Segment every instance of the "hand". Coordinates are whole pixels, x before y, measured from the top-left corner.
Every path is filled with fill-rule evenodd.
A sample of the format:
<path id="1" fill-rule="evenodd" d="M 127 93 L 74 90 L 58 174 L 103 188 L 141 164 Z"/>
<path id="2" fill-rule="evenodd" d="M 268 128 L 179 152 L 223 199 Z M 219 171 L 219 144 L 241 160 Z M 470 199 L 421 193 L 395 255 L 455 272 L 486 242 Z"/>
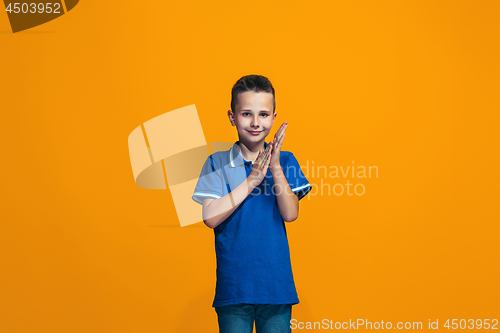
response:
<path id="1" fill-rule="evenodd" d="M 259 185 L 266 176 L 270 161 L 270 155 L 273 149 L 273 145 L 269 144 L 265 150 L 260 150 L 258 156 L 256 160 L 253 164 L 251 174 L 247 177 L 251 187 L 255 187 Z"/>
<path id="2" fill-rule="evenodd" d="M 286 134 L 284 133 L 286 129 L 288 126 L 288 122 L 285 121 L 281 126 L 275 135 L 274 140 L 270 142 L 268 146 L 273 146 L 269 168 L 272 170 L 274 169 L 278 169 L 281 167 L 280 160 L 280 152 L 283 141 L 284 138 Z"/>

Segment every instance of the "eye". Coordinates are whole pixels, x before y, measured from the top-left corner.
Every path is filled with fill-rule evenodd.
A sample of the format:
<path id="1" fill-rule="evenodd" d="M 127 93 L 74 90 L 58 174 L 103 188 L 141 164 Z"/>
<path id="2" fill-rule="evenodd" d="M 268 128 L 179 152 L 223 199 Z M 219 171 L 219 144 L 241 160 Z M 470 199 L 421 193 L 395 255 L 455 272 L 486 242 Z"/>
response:
<path id="1" fill-rule="evenodd" d="M 242 114 L 245 116 L 247 114 L 251 114 L 247 112 L 246 112 Z"/>
<path id="2" fill-rule="evenodd" d="M 266 113 L 261 113 L 261 115 L 264 115 L 266 117 L 270 116 Z"/>

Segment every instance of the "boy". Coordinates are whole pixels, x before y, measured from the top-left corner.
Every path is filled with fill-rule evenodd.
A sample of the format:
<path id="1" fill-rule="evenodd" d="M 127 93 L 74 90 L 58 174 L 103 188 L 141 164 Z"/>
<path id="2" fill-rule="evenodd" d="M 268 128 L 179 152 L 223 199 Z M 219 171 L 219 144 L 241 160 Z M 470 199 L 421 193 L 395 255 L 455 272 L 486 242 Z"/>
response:
<path id="1" fill-rule="evenodd" d="M 298 217 L 299 201 L 311 190 L 311 186 L 302 172 L 297 160 L 291 152 L 281 150 L 288 122 L 283 123 L 270 143 L 264 142 L 277 116 L 275 109 L 275 92 L 271 83 L 265 76 L 249 75 L 239 79 L 232 89 L 231 109 L 227 112 L 231 124 L 236 127 L 239 139 L 229 151 L 212 153 L 206 160 L 192 198 L 203 206 L 203 219 L 205 224 L 214 230 L 217 261 L 217 276 L 216 293 L 213 305 L 218 316 L 220 333 L 252 333 L 254 321 L 257 333 L 279 333 L 290 332 L 291 306 L 299 303 L 293 278 L 285 222 L 293 222 Z"/>

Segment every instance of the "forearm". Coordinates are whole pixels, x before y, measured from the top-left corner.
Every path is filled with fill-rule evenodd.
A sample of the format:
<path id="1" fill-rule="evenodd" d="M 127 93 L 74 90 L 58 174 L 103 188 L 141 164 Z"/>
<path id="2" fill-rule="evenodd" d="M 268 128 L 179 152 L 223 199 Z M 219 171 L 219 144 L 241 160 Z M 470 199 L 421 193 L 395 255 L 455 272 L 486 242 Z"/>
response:
<path id="1" fill-rule="evenodd" d="M 276 168 L 270 170 L 272 174 L 275 188 L 274 192 L 277 198 L 277 202 L 279 211 L 284 221 L 291 222 L 297 219 L 298 215 L 299 205 L 299 201 L 297 195 L 293 193 L 283 172 L 281 167 Z"/>
<path id="2" fill-rule="evenodd" d="M 206 225 L 213 229 L 229 217 L 253 190 L 256 187 L 247 179 L 243 182 L 231 192 L 223 197 L 212 201 L 203 211 L 203 219 Z"/>

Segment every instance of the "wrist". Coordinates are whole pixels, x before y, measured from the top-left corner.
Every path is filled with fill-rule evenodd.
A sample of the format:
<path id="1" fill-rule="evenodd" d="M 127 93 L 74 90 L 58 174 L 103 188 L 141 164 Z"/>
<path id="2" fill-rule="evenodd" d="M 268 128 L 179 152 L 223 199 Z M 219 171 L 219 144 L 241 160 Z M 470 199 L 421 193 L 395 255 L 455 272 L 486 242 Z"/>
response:
<path id="1" fill-rule="evenodd" d="M 269 166 L 269 170 L 270 170 L 272 175 L 278 174 L 282 173 L 282 169 L 280 165 L 278 166 L 273 167 Z"/>
<path id="2" fill-rule="evenodd" d="M 251 176 L 250 175 L 247 179 L 247 187 L 248 193 L 250 193 L 260 184 L 259 180 Z"/>

